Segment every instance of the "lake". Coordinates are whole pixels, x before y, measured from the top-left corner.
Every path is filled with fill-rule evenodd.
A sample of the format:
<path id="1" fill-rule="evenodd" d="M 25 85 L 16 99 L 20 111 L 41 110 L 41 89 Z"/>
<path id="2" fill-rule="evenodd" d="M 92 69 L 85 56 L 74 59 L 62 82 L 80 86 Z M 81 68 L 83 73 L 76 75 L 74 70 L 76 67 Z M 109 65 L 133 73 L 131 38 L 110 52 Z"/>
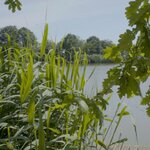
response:
<path id="1" fill-rule="evenodd" d="M 126 137 L 129 139 L 128 140 L 127 144 L 136 145 L 137 145 L 136 138 L 133 126 L 133 123 L 135 123 L 137 129 L 139 145 L 141 145 L 150 146 L 150 119 L 147 115 L 145 111 L 145 107 L 140 105 L 140 97 L 135 97 L 131 99 L 124 98 L 123 102 L 124 104 L 122 105 L 127 105 L 128 107 L 128 109 L 127 109 L 131 114 L 131 116 L 126 116 L 122 121 L 120 126 L 118 130 L 118 134 L 121 133 L 122 135 L 122 137 Z M 85 93 L 89 96 L 93 96 L 96 92 L 98 90 L 102 89 L 102 85 L 103 79 L 107 77 L 107 71 L 115 65 L 97 65 L 94 72 L 92 76 L 88 81 L 85 88 Z M 107 113 L 111 114 L 109 115 L 112 116 L 113 116 L 117 106 L 117 103 L 121 101 L 116 93 L 116 88 L 113 88 L 114 92 L 111 98 L 110 103 L 110 104 L 107 109 Z M 147 89 L 148 89 L 150 81 L 150 78 L 147 82 L 142 85 L 141 86 L 143 94 Z M 86 78 L 88 78 L 89 74 L 91 73 L 95 66 L 93 65 L 89 65 L 87 68 Z"/>

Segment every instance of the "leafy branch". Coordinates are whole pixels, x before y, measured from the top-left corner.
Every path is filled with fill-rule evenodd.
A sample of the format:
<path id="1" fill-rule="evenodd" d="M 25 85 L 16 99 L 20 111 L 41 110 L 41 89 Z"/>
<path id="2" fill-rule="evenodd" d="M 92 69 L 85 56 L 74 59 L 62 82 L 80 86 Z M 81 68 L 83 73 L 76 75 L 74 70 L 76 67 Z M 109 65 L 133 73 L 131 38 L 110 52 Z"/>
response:
<path id="1" fill-rule="evenodd" d="M 8 9 L 12 11 L 13 12 L 17 11 L 16 10 L 16 9 L 21 10 L 21 8 L 22 4 L 21 4 L 20 0 L 5 0 L 5 3 L 3 4 L 8 5 Z"/>
<path id="2" fill-rule="evenodd" d="M 150 4 L 148 0 L 135 0 L 130 2 L 128 7 L 126 9 L 126 19 L 127 17 L 129 23 L 130 29 L 127 29 L 125 33 L 120 35 L 120 38 L 117 45 L 110 48 L 105 49 L 105 53 L 104 56 L 106 59 L 110 59 L 114 61 L 119 64 L 114 68 L 112 69 L 108 72 L 108 78 L 104 80 L 103 85 L 104 88 L 103 93 L 105 94 L 109 93 L 109 92 L 112 87 L 117 85 L 118 89 L 118 95 L 119 95 L 121 99 L 123 96 L 127 96 L 129 98 L 136 95 L 141 96 L 143 100 L 141 104 L 147 106 L 147 113 L 150 117 L 150 104 L 148 99 L 147 101 L 147 97 L 150 97 L 150 92 L 147 92 L 146 97 L 144 99 L 141 93 L 140 84 L 148 80 L 148 79 L 150 75 Z"/>

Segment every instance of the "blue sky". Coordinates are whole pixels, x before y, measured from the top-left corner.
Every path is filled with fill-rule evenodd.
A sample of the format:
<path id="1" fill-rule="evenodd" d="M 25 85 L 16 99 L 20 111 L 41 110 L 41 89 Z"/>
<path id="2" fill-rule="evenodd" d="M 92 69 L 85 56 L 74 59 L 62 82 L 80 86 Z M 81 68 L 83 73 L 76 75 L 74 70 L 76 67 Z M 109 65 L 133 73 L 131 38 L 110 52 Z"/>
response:
<path id="1" fill-rule="evenodd" d="M 94 35 L 98 37 L 103 40 L 107 39 L 111 40 L 116 43 L 118 39 L 120 34 L 124 32 L 128 27 L 128 23 L 125 17 L 125 8 L 128 4 L 129 0 L 22 0 L 23 5 L 22 10 L 15 13 L 11 13 L 7 8 L 4 4 L 3 6 L 4 0 L 0 0 L 0 28 L 9 25 L 16 25 L 17 27 L 21 27 L 25 26 L 34 32 L 40 42 L 42 37 L 42 33 L 44 26 L 46 20 L 49 25 L 49 39 L 57 40 L 58 41 L 64 36 L 68 33 L 72 33 L 77 35 L 81 37 L 81 39 L 85 39 L 90 36 Z M 47 10 L 47 18 L 46 15 L 46 8 Z"/>

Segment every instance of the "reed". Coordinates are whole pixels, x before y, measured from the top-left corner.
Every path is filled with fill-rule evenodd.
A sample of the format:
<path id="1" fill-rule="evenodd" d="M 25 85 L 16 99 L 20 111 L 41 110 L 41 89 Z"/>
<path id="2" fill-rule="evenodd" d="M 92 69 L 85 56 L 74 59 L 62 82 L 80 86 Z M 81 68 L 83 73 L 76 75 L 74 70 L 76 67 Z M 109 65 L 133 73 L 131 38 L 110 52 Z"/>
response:
<path id="1" fill-rule="evenodd" d="M 84 90 L 87 80 L 85 79 L 86 69 L 88 62 L 86 54 L 82 55 L 81 51 L 75 52 L 74 59 L 74 63 L 68 62 L 58 54 L 57 56 L 54 48 L 50 50 L 48 54 L 45 53 L 48 31 L 48 26 L 46 23 L 40 52 L 36 52 L 30 48 L 14 48 L 10 46 L 6 49 L 2 48 L 0 50 L 0 121 L 0 149 L 11 149 L 22 150 L 37 149 L 41 150 L 50 149 L 83 149 L 92 148 L 97 149 L 101 148 L 108 150 L 113 144 L 125 142 L 126 139 L 121 139 L 117 141 L 113 141 L 117 129 L 125 113 L 126 107 L 123 108 L 119 116 L 119 118 L 115 113 L 115 117 L 109 122 L 111 127 L 113 120 L 118 117 L 118 120 L 110 141 L 107 145 L 106 138 L 110 127 L 105 127 L 103 123 L 108 120 L 105 114 L 105 110 L 108 103 L 108 99 L 103 99 L 101 93 L 97 93 L 94 97 L 90 98 L 84 93 Z M 81 64 L 83 68 L 83 72 L 79 72 Z"/>

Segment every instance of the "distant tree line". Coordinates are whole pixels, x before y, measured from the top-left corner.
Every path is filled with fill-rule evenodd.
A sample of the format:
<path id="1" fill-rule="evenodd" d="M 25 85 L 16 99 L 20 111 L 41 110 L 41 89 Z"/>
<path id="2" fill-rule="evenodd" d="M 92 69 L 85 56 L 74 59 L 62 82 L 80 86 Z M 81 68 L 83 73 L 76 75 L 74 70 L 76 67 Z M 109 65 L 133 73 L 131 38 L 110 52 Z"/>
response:
<path id="1" fill-rule="evenodd" d="M 73 57 L 72 57 L 74 53 L 75 49 L 77 51 L 81 49 L 84 54 L 85 51 L 88 56 L 89 63 L 94 63 L 107 62 L 111 62 L 102 58 L 103 52 L 103 50 L 107 47 L 109 47 L 113 45 L 112 41 L 105 40 L 101 40 L 97 37 L 96 36 L 92 36 L 88 38 L 85 40 L 79 39 L 81 38 L 73 34 L 67 34 L 60 43 L 62 43 L 61 49 L 60 49 L 64 54 L 67 60 L 72 61 Z M 60 45 L 59 43 L 58 45 Z"/>
<path id="2" fill-rule="evenodd" d="M 83 53 L 87 52 L 86 53 L 88 57 L 89 63 L 108 63 L 112 61 L 108 60 L 107 60 L 103 58 L 103 51 L 106 47 L 110 47 L 113 45 L 114 45 L 112 41 L 106 40 L 101 40 L 97 37 L 96 36 L 92 36 L 88 38 L 85 40 L 83 40 L 78 36 L 69 33 L 57 43 L 51 40 L 49 40 L 47 41 L 46 52 L 47 54 L 51 49 L 55 48 L 57 54 L 59 54 L 64 57 L 67 61 L 73 61 L 75 51 L 80 51 Z M 14 47 L 25 47 L 34 49 L 38 51 L 39 51 L 40 47 L 40 43 L 38 42 L 36 37 L 33 32 L 28 29 L 24 27 L 23 27 L 19 29 L 15 26 L 7 26 L 5 27 L 0 29 L 0 47 L 6 48 L 10 45 Z"/>
<path id="3" fill-rule="evenodd" d="M 8 46 L 11 45 L 11 47 L 16 47 L 14 48 L 21 47 L 32 47 L 32 48 L 37 46 L 37 39 L 33 32 L 28 29 L 24 27 L 23 27 L 19 29 L 15 26 L 7 26 L 5 27 L 0 29 L 0 46 L 4 48 L 10 47 Z"/>

